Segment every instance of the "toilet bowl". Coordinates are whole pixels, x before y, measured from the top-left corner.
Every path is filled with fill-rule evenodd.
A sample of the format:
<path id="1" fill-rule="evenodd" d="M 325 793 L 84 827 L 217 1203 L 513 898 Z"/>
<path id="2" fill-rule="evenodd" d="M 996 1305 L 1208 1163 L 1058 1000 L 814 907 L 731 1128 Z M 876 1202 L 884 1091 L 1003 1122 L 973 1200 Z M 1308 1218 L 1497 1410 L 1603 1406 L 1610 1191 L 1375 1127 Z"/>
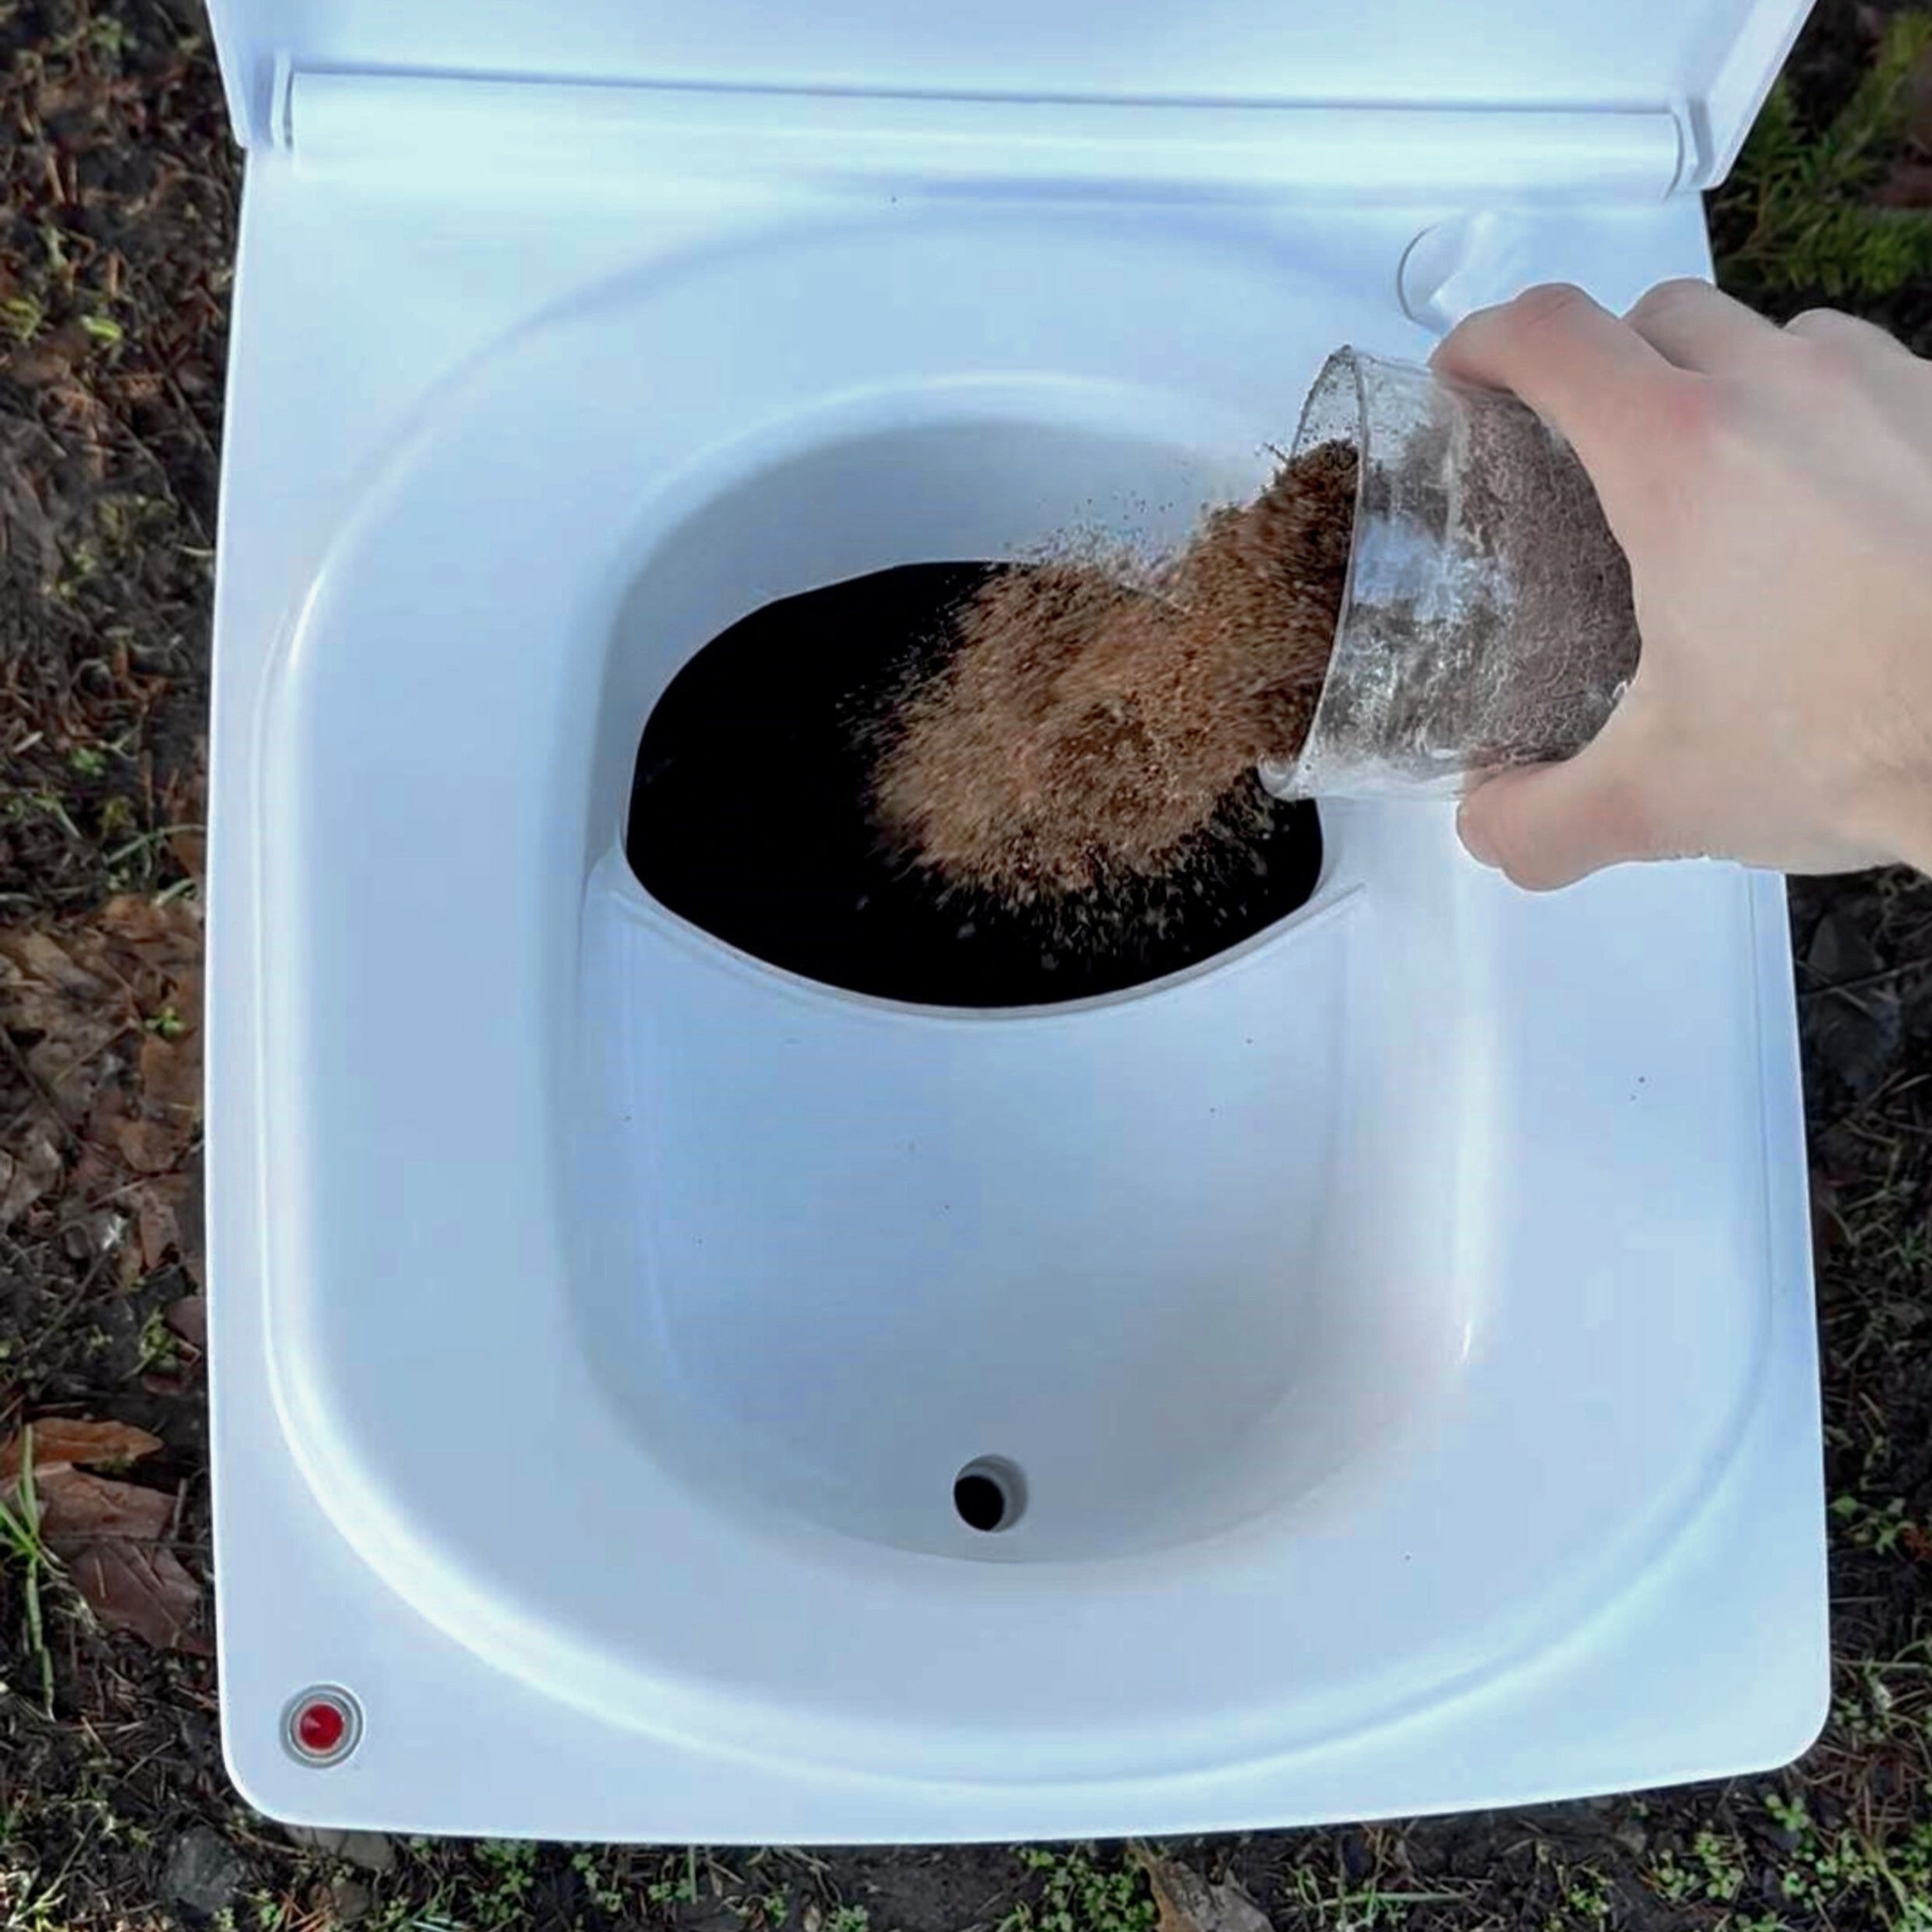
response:
<path id="1" fill-rule="evenodd" d="M 242 1789 L 279 1816 L 391 1828 L 693 1839 L 1041 1835 L 1229 1826 L 1543 1796 L 1777 1761 L 1816 1730 L 1825 1676 L 1815 1386 L 1788 959 L 1779 883 L 1722 866 L 1645 867 L 1533 901 L 1466 862 L 1442 807 L 1331 803 L 1314 894 L 1284 920 L 1180 971 L 1100 997 L 1013 1009 L 921 1006 L 822 985 L 738 950 L 651 898 L 625 853 L 624 823 L 641 731 L 672 679 L 710 640 L 770 601 L 908 563 L 1026 558 L 1074 532 L 1158 549 L 1260 482 L 1329 348 L 1426 349 L 1394 283 L 1426 196 L 1343 213 L 954 195 L 910 210 L 829 192 L 806 206 L 689 197 L 647 247 L 601 206 L 506 268 L 491 230 L 523 219 L 430 182 L 395 192 L 344 153 L 352 117 L 325 87 L 305 173 L 300 77 L 280 75 L 294 151 L 252 160 L 219 614 L 210 1112 L 224 1737 Z M 1546 246 L 1594 259 L 1606 295 L 1703 264 L 1694 202 L 1581 213 Z M 334 284 L 300 385 L 289 330 L 330 238 L 387 234 L 404 260 L 393 349 L 368 295 Z M 354 1748 L 316 1762 L 291 1725 L 318 1693 L 354 1713 Z"/>

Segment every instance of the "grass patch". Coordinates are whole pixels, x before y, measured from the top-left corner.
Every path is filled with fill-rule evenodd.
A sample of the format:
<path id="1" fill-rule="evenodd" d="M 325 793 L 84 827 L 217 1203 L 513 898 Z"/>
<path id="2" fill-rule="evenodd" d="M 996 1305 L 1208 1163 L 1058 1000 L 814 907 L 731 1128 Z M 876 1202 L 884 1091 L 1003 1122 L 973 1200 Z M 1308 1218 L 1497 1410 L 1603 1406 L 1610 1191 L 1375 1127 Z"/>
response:
<path id="1" fill-rule="evenodd" d="M 1900 151 L 1912 90 L 1932 62 L 1932 13 L 1913 9 L 1895 14 L 1885 26 L 1871 63 L 1849 101 L 1818 132 L 1807 130 L 1787 81 L 1775 83 L 1726 183 L 1713 198 L 1713 214 L 1736 223 L 1739 238 L 1726 251 L 1723 264 L 1726 283 L 1737 292 L 1818 291 L 1837 302 L 1892 295 L 1915 278 L 1932 274 L 1932 210 L 1872 206 L 1870 198 Z"/>

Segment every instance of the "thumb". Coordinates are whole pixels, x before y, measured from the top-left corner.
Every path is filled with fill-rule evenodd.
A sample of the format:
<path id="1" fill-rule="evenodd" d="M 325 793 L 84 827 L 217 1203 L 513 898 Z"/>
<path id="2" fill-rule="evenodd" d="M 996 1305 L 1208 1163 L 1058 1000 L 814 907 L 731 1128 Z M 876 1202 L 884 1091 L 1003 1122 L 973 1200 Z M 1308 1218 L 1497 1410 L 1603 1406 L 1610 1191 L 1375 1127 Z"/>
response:
<path id="1" fill-rule="evenodd" d="M 1488 780 L 1466 797 L 1458 814 L 1458 829 L 1465 847 L 1479 863 L 1500 869 L 1514 883 L 1532 890 L 1549 890 L 1569 885 L 1604 867 L 1627 861 L 1676 855 L 1647 789 L 1634 781 L 1613 748 L 1600 740 L 1570 760 L 1503 773 Z"/>

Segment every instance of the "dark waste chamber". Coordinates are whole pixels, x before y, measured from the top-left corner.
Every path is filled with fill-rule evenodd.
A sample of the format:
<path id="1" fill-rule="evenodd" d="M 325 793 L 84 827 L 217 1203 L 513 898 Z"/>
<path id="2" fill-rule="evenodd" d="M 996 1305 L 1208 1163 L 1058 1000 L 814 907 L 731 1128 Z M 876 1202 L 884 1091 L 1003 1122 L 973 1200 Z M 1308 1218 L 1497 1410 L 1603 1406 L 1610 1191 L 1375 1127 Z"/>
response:
<path id="1" fill-rule="evenodd" d="M 643 887 L 660 904 L 721 940 L 770 964 L 839 989 L 912 1003 L 970 1008 L 1034 1006 L 1112 993 L 1211 958 L 1296 910 L 1313 894 L 1321 867 L 1321 833 L 1314 806 L 1266 800 L 1261 829 L 1203 866 L 1081 900 L 1014 905 L 979 890 L 943 890 L 929 876 L 883 849 L 869 811 L 870 749 L 897 695 L 943 662 L 953 615 L 999 566 L 964 562 L 904 565 L 773 602 L 733 625 L 699 651 L 672 680 L 647 719 L 636 763 L 626 839 L 627 859 Z"/>

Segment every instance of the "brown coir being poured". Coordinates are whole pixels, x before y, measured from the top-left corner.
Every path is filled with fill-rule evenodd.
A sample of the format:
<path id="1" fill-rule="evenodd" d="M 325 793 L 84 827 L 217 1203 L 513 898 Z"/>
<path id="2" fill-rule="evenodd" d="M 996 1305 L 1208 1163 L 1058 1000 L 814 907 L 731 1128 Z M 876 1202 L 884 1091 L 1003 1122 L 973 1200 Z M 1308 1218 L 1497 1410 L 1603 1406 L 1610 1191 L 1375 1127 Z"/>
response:
<path id="1" fill-rule="evenodd" d="M 887 846 L 941 885 L 978 887 L 1010 900 L 1052 899 L 1160 875 L 1184 862 L 1203 839 L 1262 808 L 1253 770 L 1260 758 L 1292 758 L 1305 739 L 1329 661 L 1346 573 L 1355 506 L 1356 457 L 1345 445 L 1329 442 L 1297 456 L 1253 503 L 1211 513 L 1184 552 L 1136 584 L 1102 567 L 1066 562 L 1008 571 L 992 580 L 959 614 L 954 649 L 940 670 L 908 694 L 887 726 L 876 774 L 874 811 Z"/>

